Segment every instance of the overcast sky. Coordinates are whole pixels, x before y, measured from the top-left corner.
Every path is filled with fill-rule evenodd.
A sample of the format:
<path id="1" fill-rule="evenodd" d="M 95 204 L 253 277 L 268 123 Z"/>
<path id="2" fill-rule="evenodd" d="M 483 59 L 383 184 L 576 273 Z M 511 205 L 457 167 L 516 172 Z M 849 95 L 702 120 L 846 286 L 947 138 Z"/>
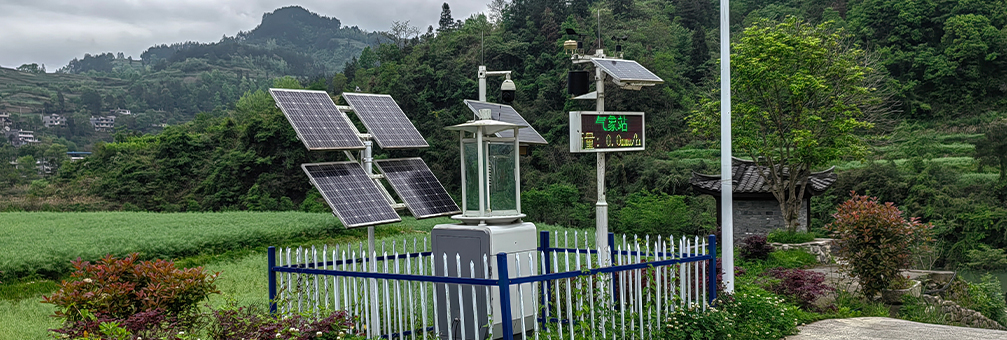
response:
<path id="1" fill-rule="evenodd" d="M 249 31 L 258 25 L 263 14 L 284 6 L 297 5 L 324 16 L 338 18 L 344 26 L 357 26 L 367 31 L 388 30 L 392 21 L 408 21 L 424 31 L 429 24 L 436 27 L 444 0 L 300 0 L 296 2 L 271 0 L 0 0 L 0 66 L 11 68 L 28 63 L 44 64 L 49 73 L 65 65 L 73 58 L 80 58 L 86 53 L 122 52 L 135 58 L 152 45 L 189 41 L 218 42 L 223 35 L 232 36 L 239 31 Z M 448 0 L 454 19 L 464 19 L 475 13 L 486 12 L 487 0 Z"/>

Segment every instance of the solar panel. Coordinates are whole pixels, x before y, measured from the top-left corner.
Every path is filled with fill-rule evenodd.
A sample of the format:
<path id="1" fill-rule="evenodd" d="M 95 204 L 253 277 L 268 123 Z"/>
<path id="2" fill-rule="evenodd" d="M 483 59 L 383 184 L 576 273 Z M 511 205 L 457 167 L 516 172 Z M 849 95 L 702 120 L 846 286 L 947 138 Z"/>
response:
<path id="1" fill-rule="evenodd" d="M 417 148 L 428 147 L 429 145 L 390 95 L 365 94 L 361 93 L 344 93 L 343 96 L 363 123 L 367 129 L 382 149 L 399 148 Z"/>
<path id="2" fill-rule="evenodd" d="M 421 158 L 405 158 L 403 159 L 396 159 L 374 160 L 395 191 L 416 218 L 426 218 L 460 213 L 460 209 Z"/>
<path id="3" fill-rule="evenodd" d="M 491 109 L 491 119 L 528 127 L 519 129 L 518 136 L 519 141 L 523 143 L 538 144 L 549 144 L 512 106 L 471 100 L 465 100 L 466 105 L 476 114 L 482 109 Z M 499 137 L 513 137 L 513 132 L 510 130 L 504 130 L 495 134 Z"/>
<path id="4" fill-rule="evenodd" d="M 391 206 L 374 181 L 364 171 L 360 164 L 352 162 L 302 164 L 302 168 L 337 216 L 347 228 L 360 227 L 400 221 L 402 220 Z"/>
<path id="5" fill-rule="evenodd" d="M 324 150 L 361 149 L 365 147 L 357 135 L 356 129 L 350 123 L 344 113 L 340 112 L 327 93 L 323 91 L 293 90 L 284 89 L 269 89 L 270 93 L 296 132 L 298 137 L 309 150 Z"/>
<path id="6" fill-rule="evenodd" d="M 608 74 L 620 82 L 632 82 L 636 81 L 658 83 L 663 83 L 662 79 L 635 61 L 619 59 L 591 59 L 596 66 L 601 68 Z"/>

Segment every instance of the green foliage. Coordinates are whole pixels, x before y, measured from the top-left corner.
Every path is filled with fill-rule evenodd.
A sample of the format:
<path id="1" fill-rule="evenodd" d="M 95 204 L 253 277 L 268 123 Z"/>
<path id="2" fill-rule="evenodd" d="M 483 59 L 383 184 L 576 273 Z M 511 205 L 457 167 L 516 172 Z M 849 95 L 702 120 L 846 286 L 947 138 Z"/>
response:
<path id="1" fill-rule="evenodd" d="M 674 311 L 663 329 L 661 339 L 779 339 L 797 333 L 798 318 L 800 314 L 799 308 L 787 303 L 781 298 L 760 288 L 750 285 L 738 285 L 735 294 L 720 293 L 713 307 L 703 310 L 699 308 L 681 308 Z"/>
<path id="2" fill-rule="evenodd" d="M 998 168 L 1000 174 L 998 182 L 1001 184 L 1007 183 L 1007 118 L 1003 118 L 988 125 L 986 128 L 984 137 L 976 143 L 975 147 L 976 153 L 976 157 L 980 162 L 981 165 L 989 165 Z"/>
<path id="3" fill-rule="evenodd" d="M 630 194 L 624 206 L 612 215 L 616 216 L 613 230 L 618 233 L 627 234 L 650 235 L 671 235 L 680 236 L 699 235 L 713 231 L 713 223 L 710 216 L 699 213 L 689 204 L 692 200 L 685 196 L 673 196 L 662 193 L 653 193 L 646 190 Z"/>
<path id="4" fill-rule="evenodd" d="M 913 245 L 929 239 L 932 225 L 920 223 L 916 218 L 906 219 L 900 210 L 891 203 L 881 204 L 876 198 L 854 194 L 851 198 L 839 206 L 833 222 L 825 227 L 837 236 L 840 242 L 840 256 L 848 261 L 842 268 L 858 279 L 865 297 L 871 298 L 883 289 L 889 288 L 900 279 L 899 270 L 907 267 L 910 263 Z"/>
<path id="5" fill-rule="evenodd" d="M 950 294 L 950 298 L 957 302 L 963 307 L 978 311 L 985 316 L 1003 325 L 1007 322 L 1007 300 L 1004 299 L 1004 295 L 1000 281 L 997 277 L 990 274 L 985 274 L 976 282 L 959 281 L 952 285 Z"/>
<path id="6" fill-rule="evenodd" d="M 1007 269 L 1007 254 L 1004 253 L 1004 249 L 995 249 L 985 244 L 981 244 L 975 249 L 971 249 L 966 252 L 967 262 L 964 264 L 967 268 L 975 270 L 998 270 Z"/>
<path id="7" fill-rule="evenodd" d="M 573 227 L 590 227 L 590 208 L 587 204 L 580 202 L 580 195 L 574 185 L 562 184 L 553 184 L 541 190 L 535 189 L 527 190 L 522 193 L 522 212 L 528 215 L 528 220 Z"/>
<path id="8" fill-rule="evenodd" d="M 849 34 L 835 30 L 825 24 L 813 25 L 792 16 L 780 22 L 763 20 L 745 29 L 740 42 L 733 45 L 732 63 L 736 74 L 731 78 L 733 103 L 732 143 L 744 155 L 750 157 L 769 170 L 764 177 L 771 191 L 780 203 L 787 226 L 792 231 L 796 230 L 809 174 L 813 168 L 841 158 L 861 156 L 866 152 L 865 142 L 852 133 L 858 129 L 869 128 L 873 125 L 864 120 L 866 114 L 884 113 L 882 97 L 876 92 L 883 78 L 867 61 L 863 50 L 851 43 Z M 704 100 L 688 119 L 695 133 L 708 136 L 719 135 L 719 101 Z"/>
<path id="9" fill-rule="evenodd" d="M 195 312 L 199 303 L 212 293 L 219 293 L 214 284 L 217 274 L 208 274 L 202 268 L 176 269 L 174 262 L 162 260 L 138 261 L 139 254 L 134 253 L 122 259 L 107 255 L 96 263 L 79 260 L 72 261 L 76 271 L 71 275 L 71 279 L 63 282 L 55 293 L 45 297 L 43 302 L 52 304 L 58 307 L 55 317 L 65 319 L 67 325 L 86 320 L 86 315 L 90 313 L 118 319 L 122 319 L 143 311 L 161 310 L 171 316 L 190 315 Z"/>
<path id="10" fill-rule="evenodd" d="M 813 241 L 817 236 L 816 234 L 809 232 L 794 232 L 781 229 L 777 229 L 772 231 L 768 234 L 767 239 L 769 242 L 791 244 L 804 243 Z"/>

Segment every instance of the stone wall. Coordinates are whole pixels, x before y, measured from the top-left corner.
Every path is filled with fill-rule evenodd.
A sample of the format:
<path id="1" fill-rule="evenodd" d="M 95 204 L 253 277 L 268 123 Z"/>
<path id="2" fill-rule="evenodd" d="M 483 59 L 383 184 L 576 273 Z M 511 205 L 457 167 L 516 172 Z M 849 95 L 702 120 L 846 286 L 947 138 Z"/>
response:
<path id="1" fill-rule="evenodd" d="M 959 324 L 969 327 L 999 330 L 1007 330 L 1006 328 L 995 321 L 988 318 L 976 311 L 962 307 L 953 301 L 944 300 L 938 296 L 924 295 L 921 297 L 929 304 L 936 308 L 940 308 L 942 312 L 948 316 L 948 322 Z"/>
<path id="2" fill-rule="evenodd" d="M 735 199 L 733 202 L 734 232 L 735 240 L 741 240 L 750 235 L 766 235 L 772 230 L 784 228 L 786 225 L 779 207 L 779 203 L 775 200 L 747 200 Z M 807 227 L 807 199 L 800 211 L 799 218 L 800 226 L 799 231 L 806 231 Z"/>
<path id="3" fill-rule="evenodd" d="M 819 263 L 824 264 L 828 264 L 833 263 L 835 259 L 833 254 L 835 239 L 819 238 L 811 242 L 795 244 L 769 243 L 777 250 L 801 249 L 815 256 Z"/>

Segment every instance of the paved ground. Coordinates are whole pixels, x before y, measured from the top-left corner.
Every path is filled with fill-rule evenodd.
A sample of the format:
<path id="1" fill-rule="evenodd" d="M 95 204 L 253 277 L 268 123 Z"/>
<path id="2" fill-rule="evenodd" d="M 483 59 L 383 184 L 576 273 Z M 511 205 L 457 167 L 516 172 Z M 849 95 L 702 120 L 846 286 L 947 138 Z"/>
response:
<path id="1" fill-rule="evenodd" d="M 1000 331 L 972 328 L 927 324 L 889 318 L 877 317 L 862 317 L 860 318 L 838 319 L 823 320 L 799 327 L 800 333 L 786 338 L 786 340 L 873 340 L 878 339 L 897 340 L 1007 340 L 1007 331 Z"/>

